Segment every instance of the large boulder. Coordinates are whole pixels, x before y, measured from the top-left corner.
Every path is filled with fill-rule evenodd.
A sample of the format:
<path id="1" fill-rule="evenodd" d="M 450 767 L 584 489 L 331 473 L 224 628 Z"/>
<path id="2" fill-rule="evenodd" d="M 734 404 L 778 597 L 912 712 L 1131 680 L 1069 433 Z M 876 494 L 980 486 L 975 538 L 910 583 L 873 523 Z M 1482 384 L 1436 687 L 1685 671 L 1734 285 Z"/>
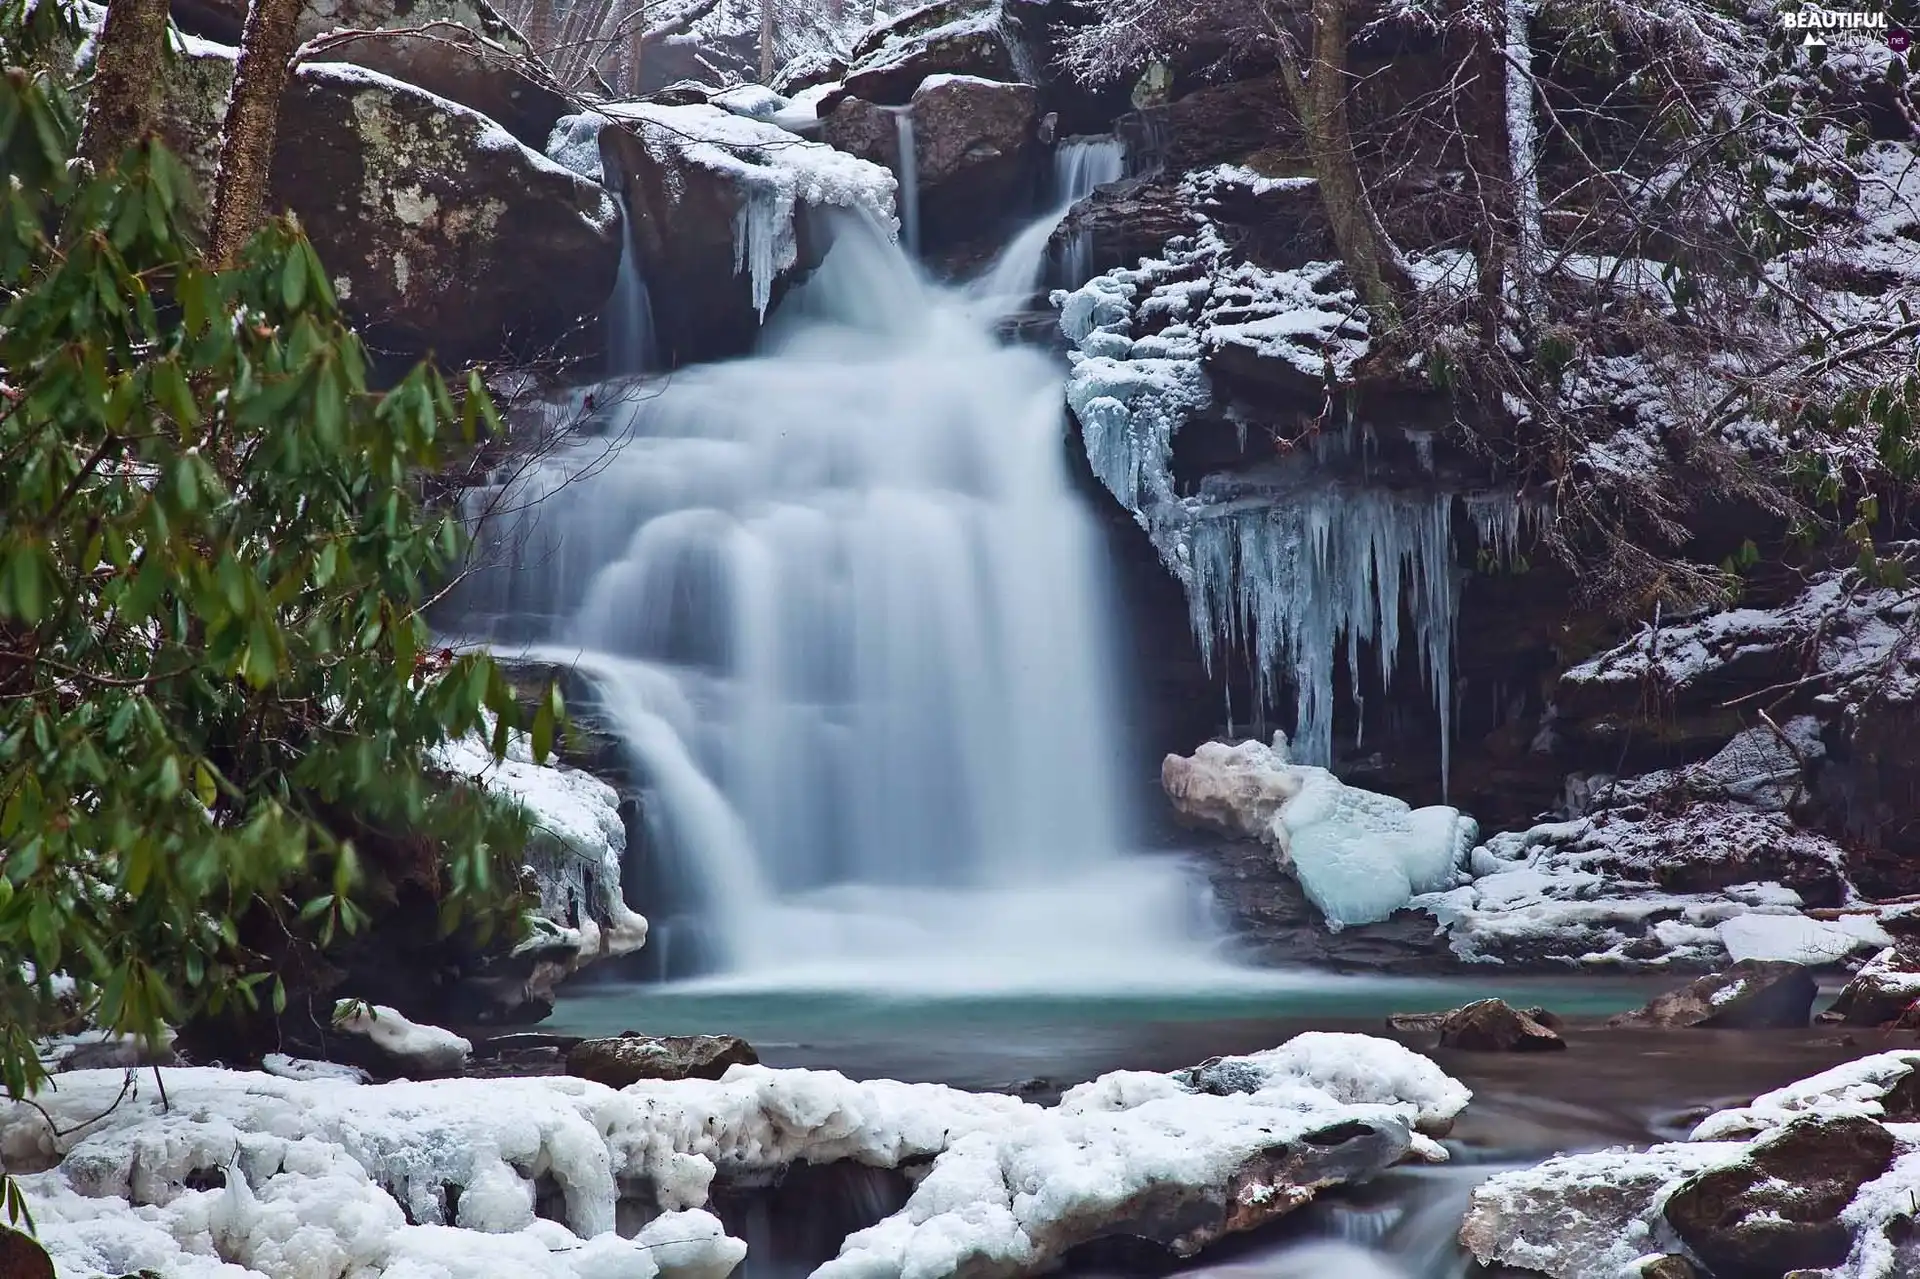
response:
<path id="1" fill-rule="evenodd" d="M 529 349 L 556 338 L 599 307 L 610 290 L 619 257 L 616 211 L 603 189 L 517 143 L 486 118 L 383 76 L 334 63 L 303 66 L 286 93 L 275 152 L 271 198 L 294 209 L 319 247 L 344 301 L 378 345 L 414 350 L 434 349 L 450 358 L 487 353 L 506 344 Z"/>
<path id="2" fill-rule="evenodd" d="M 597 310 L 610 291 L 619 256 L 616 209 L 602 188 L 525 147 L 487 118 L 391 77 L 340 63 L 301 65 L 283 96 L 267 207 L 294 211 L 312 240 L 347 312 L 376 347 L 407 356 L 433 350 L 450 361 L 549 346 Z M 217 165 L 218 139 L 237 54 L 232 48 L 189 39 L 182 56 L 169 60 L 161 133 L 209 193 Z"/>
<path id="3" fill-rule="evenodd" d="M 1859 1116 L 1818 1115 L 1796 1120 L 1760 1138 L 1739 1161 L 1700 1173 L 1682 1184 L 1667 1200 L 1663 1214 L 1676 1233 L 1719 1279 L 1779 1279 L 1789 1271 L 1839 1266 L 1853 1249 L 1855 1231 L 1839 1218 L 1863 1185 L 1884 1175 L 1895 1158 L 1896 1138 L 1877 1121 Z"/>
<path id="4" fill-rule="evenodd" d="M 569 1049 L 566 1059 L 566 1073 L 620 1089 L 641 1080 L 721 1079 L 733 1065 L 758 1065 L 758 1054 L 745 1040 L 729 1035 L 664 1036 L 654 1037 L 630 1032 L 620 1037 L 585 1040 Z"/>
<path id="5" fill-rule="evenodd" d="M 1910 1025 L 1920 1002 L 1920 956 L 1900 946 L 1885 949 L 1876 955 L 1854 975 L 1822 1018 L 1857 1026 L 1879 1026 L 1891 1023 Z"/>
<path id="6" fill-rule="evenodd" d="M 486 0 L 314 0 L 302 7 L 296 26 L 297 38 L 303 42 L 330 31 L 380 31 L 420 28 L 435 24 L 451 24 L 480 35 L 515 55 L 530 56 L 530 49 L 524 36 Z M 239 44 L 249 6 L 248 0 L 172 0 L 170 12 L 183 31 L 225 44 Z"/>
<path id="7" fill-rule="evenodd" d="M 956 74 L 1003 80 L 1023 80 L 1022 68 L 1032 65 L 1031 52 L 1024 46 L 1018 22 L 1002 12 L 1001 0 L 936 0 L 869 31 L 855 46 L 841 88 L 822 100 L 822 114 L 832 112 L 842 99 L 850 97 L 884 105 L 905 105 L 919 85 L 931 75 Z"/>
<path id="8" fill-rule="evenodd" d="M 1658 996 L 1641 1009 L 1611 1019 L 1608 1025 L 1625 1027 L 1751 1029 L 1786 1029 L 1807 1027 L 1817 986 L 1810 969 L 1797 963 L 1745 959 L 1720 972 L 1698 978 L 1682 988 Z"/>
<path id="9" fill-rule="evenodd" d="M 1445 1013 L 1425 1015 L 1397 1015 L 1389 1018 L 1389 1027 L 1404 1033 L 1434 1034 L 1439 1048 L 1475 1052 L 1525 1052 L 1565 1050 L 1566 1042 L 1556 1031 L 1558 1020 L 1542 1008 L 1516 1009 L 1500 999 L 1492 998 L 1473 1002 Z"/>
<path id="10" fill-rule="evenodd" d="M 317 57 L 356 64 L 407 82 L 490 117 L 525 144 L 542 147 L 555 122 L 569 110 L 564 97 L 532 53 L 525 38 L 484 0 L 321 0 L 302 9 L 296 35 L 302 43 L 335 32 Z M 231 46 L 239 42 L 247 8 L 246 0 L 175 0 L 171 10 L 185 31 Z"/>
<path id="11" fill-rule="evenodd" d="M 928 78 L 914 91 L 907 110 L 912 122 L 924 245 L 931 246 L 977 234 L 1029 205 L 1037 177 L 1037 91 L 1031 85 L 1004 83 L 970 76 L 942 74 Z M 897 111 L 856 97 L 843 100 L 824 121 L 824 140 L 838 148 L 898 172 L 900 153 Z"/>
<path id="12" fill-rule="evenodd" d="M 617 124 L 594 124 L 595 117 L 570 117 L 573 135 L 597 126 L 601 169 L 624 196 L 635 262 L 649 287 L 657 340 L 672 365 L 728 357 L 750 350 L 765 316 L 788 286 L 816 267 L 826 248 L 810 210 L 847 208 L 891 228 L 897 183 L 889 171 L 820 143 L 808 142 L 772 124 L 742 118 L 715 107 L 622 104 L 606 108 Z"/>

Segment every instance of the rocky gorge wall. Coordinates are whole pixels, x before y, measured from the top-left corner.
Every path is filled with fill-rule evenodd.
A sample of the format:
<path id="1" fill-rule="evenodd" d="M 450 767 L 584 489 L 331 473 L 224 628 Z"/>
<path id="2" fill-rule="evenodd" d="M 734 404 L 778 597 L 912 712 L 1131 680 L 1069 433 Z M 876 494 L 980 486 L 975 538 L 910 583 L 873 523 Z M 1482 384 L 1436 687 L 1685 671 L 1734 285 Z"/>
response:
<path id="1" fill-rule="evenodd" d="M 1269 60 L 1222 61 L 1203 39 L 1173 60 L 1154 93 L 1083 86 L 1059 69 L 1062 43 L 1085 16 L 1067 4 L 944 0 L 882 23 L 850 46 L 798 57 L 770 90 L 726 85 L 720 70 L 627 104 L 560 94 L 512 26 L 471 4 L 314 11 L 302 33 L 317 44 L 287 94 L 272 199 L 300 215 L 369 340 L 396 357 L 558 357 L 574 378 L 600 361 L 601 317 L 624 255 L 647 286 L 659 361 L 669 367 L 743 353 L 780 297 L 820 261 L 831 216 L 897 218 L 903 139 L 911 138 L 922 244 L 937 270 L 977 268 L 1047 199 L 1050 152 L 1067 136 L 1113 132 L 1128 142 L 1129 176 L 1076 204 L 1054 235 L 1055 294 L 1017 327 L 1065 352 L 1077 469 L 1108 524 L 1128 637 L 1140 784 L 1148 786 L 1159 759 L 1217 735 L 1267 737 L 1278 727 L 1357 787 L 1469 811 L 1488 833 L 1604 816 L 1644 826 L 1697 810 L 1697 775 L 1744 733 L 1761 728 L 1794 743 L 1803 784 L 1767 818 L 1787 841 L 1830 841 L 1803 876 L 1737 824 L 1706 833 L 1745 851 L 1704 856 L 1669 887 L 1711 893 L 1753 880 L 1795 883 L 1812 909 L 1915 890 L 1915 762 L 1903 731 L 1912 654 L 1910 594 L 1840 574 L 1835 551 L 1789 549 L 1779 513 L 1704 497 L 1673 512 L 1685 558 L 1708 565 L 1744 554 L 1741 609 L 1673 616 L 1597 598 L 1554 552 L 1554 500 L 1499 442 L 1518 428 L 1451 393 L 1429 368 L 1391 360 L 1341 274 L 1290 104 Z M 1470 277 L 1461 132 L 1433 110 L 1470 55 L 1456 32 L 1366 23 L 1353 45 L 1353 124 L 1369 165 L 1386 162 L 1375 198 L 1424 296 L 1448 297 Z M 1682 411 L 1655 381 L 1631 385 L 1633 349 L 1595 351 L 1568 390 L 1602 401 L 1606 421 L 1573 473 L 1600 478 L 1623 457 L 1670 489 L 1700 488 Z M 168 84 L 167 134 L 205 177 L 231 67 L 237 10 L 182 2 L 183 41 Z M 1867 207 L 1864 186 L 1848 232 L 1879 274 L 1827 286 L 1848 307 L 1886 309 L 1911 286 L 1896 213 Z M 1722 628 L 1705 664 L 1633 656 L 1701 628 Z M 1606 98 L 1626 71 L 1552 89 Z M 1750 56 L 1744 33 L 1713 27 L 1727 58 Z M 426 21 L 458 24 L 450 42 L 418 33 Z M 1834 656 L 1841 631 L 1875 658 Z M 1565 37 L 1543 17 L 1537 58 Z M 1700 844 L 1701 829 L 1675 826 L 1669 846 Z M 340 24 L 387 35 L 328 37 Z M 1071 255 L 1090 279 L 1057 274 Z M 1168 820 L 1165 842 L 1192 841 Z"/>

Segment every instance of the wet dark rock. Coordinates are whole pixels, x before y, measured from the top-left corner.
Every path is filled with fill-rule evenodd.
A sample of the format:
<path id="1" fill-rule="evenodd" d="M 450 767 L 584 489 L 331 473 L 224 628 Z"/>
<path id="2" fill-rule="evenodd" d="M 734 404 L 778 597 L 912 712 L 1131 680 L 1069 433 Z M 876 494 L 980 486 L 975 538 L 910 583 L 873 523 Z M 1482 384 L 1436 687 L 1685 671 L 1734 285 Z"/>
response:
<path id="1" fill-rule="evenodd" d="M 1099 189 L 1075 205 L 1055 233 L 1052 243 L 1060 247 L 1081 236 L 1090 247 L 1090 264 L 1095 275 L 1120 267 L 1133 267 L 1144 258 L 1160 256 L 1170 238 L 1192 234 L 1196 226 L 1191 204 L 1173 183 L 1144 177 L 1121 181 Z"/>
<path id="2" fill-rule="evenodd" d="M 1639 1279 L 1699 1279 L 1699 1272 L 1690 1260 L 1677 1254 L 1668 1254 L 1644 1263 L 1638 1271 Z"/>
<path id="3" fill-rule="evenodd" d="M 720 1079 L 732 1066 L 758 1064 L 758 1054 L 745 1040 L 728 1035 L 669 1036 L 653 1037 L 630 1032 L 617 1038 L 585 1040 L 573 1046 L 566 1055 L 566 1073 L 620 1089 L 640 1080 Z"/>
<path id="4" fill-rule="evenodd" d="M 1436 1035 L 1439 1048 L 1475 1052 L 1523 1052 L 1564 1050 L 1567 1044 L 1555 1029 L 1559 1020 L 1543 1009 L 1518 1010 L 1499 999 L 1483 999 L 1441 1014 L 1401 1014 L 1388 1017 L 1388 1026 L 1397 1032 Z"/>
<path id="5" fill-rule="evenodd" d="M 1404 910 L 1386 921 L 1329 932 L 1319 911 L 1308 901 L 1296 878 L 1284 871 L 1269 850 L 1249 840 L 1207 840 L 1187 834 L 1179 846 L 1199 851 L 1216 899 L 1234 929 L 1236 946 L 1247 961 L 1280 965 L 1303 964 L 1343 972 L 1423 974 L 1456 970 L 1461 966 L 1430 916 Z"/>
<path id="6" fill-rule="evenodd" d="M 1802 965 L 1779 961 L 1743 960 L 1720 972 L 1698 978 L 1683 988 L 1658 996 L 1641 1009 L 1612 1018 L 1607 1025 L 1673 1028 L 1773 1029 L 1804 1028 L 1809 1024 L 1812 1004 L 1818 990 L 1810 969 Z"/>
<path id="7" fill-rule="evenodd" d="M 1817 1116 L 1800 1119 L 1759 1139 L 1739 1161 L 1689 1178 L 1668 1200 L 1664 1210 L 1667 1222 L 1718 1279 L 1781 1279 L 1788 1271 L 1836 1266 L 1845 1260 L 1854 1242 L 1848 1228 L 1838 1218 L 1862 1185 L 1883 1175 L 1894 1161 L 1896 1139 L 1879 1123 L 1860 1117 Z"/>

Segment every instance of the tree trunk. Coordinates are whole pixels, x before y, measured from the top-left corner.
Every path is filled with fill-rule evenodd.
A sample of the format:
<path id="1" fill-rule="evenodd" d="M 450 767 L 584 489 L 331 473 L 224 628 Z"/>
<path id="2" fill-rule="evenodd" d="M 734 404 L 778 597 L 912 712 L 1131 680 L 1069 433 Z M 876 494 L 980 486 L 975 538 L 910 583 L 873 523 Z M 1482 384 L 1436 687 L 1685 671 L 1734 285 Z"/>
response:
<path id="1" fill-rule="evenodd" d="M 207 256 L 216 268 L 232 267 L 259 222 L 270 178 L 280 105 L 297 40 L 297 24 L 304 0 L 252 0 L 245 25 L 241 50 L 226 115 Z"/>
<path id="2" fill-rule="evenodd" d="M 1467 96 L 1460 125 L 1469 166 L 1480 208 L 1473 244 L 1478 276 L 1478 320 L 1482 340 L 1489 351 L 1497 348 L 1505 321 L 1509 251 L 1514 239 L 1516 189 L 1512 180 L 1512 145 L 1507 129 L 1509 80 L 1506 58 L 1505 9 L 1510 0 L 1485 0 L 1487 22 L 1484 37 L 1476 40 L 1472 54 L 1473 89 Z"/>
<path id="3" fill-rule="evenodd" d="M 775 0 L 761 0 L 759 44 L 760 60 L 760 80 L 762 84 L 770 83 L 774 76 Z"/>
<path id="4" fill-rule="evenodd" d="M 1539 187 L 1535 92 L 1526 0 L 1504 0 L 1504 39 L 1503 60 L 1506 110 L 1505 116 L 1514 207 L 1514 284 L 1523 318 L 1531 318 L 1537 287 L 1536 274 L 1541 270 L 1543 255 L 1542 207 Z"/>
<path id="5" fill-rule="evenodd" d="M 92 85 L 78 154 L 96 173 L 116 166 L 126 151 L 152 133 L 157 124 L 164 76 L 165 47 L 169 0 L 110 0 L 99 40 Z"/>
<path id="6" fill-rule="evenodd" d="M 1349 0 L 1313 0 L 1313 49 L 1304 72 L 1289 47 L 1282 54 L 1282 72 L 1301 123 L 1334 242 L 1361 296 L 1377 316 L 1391 323 L 1411 291 L 1411 282 L 1401 256 L 1383 228 L 1368 193 L 1354 151 L 1346 97 L 1347 21 Z"/>

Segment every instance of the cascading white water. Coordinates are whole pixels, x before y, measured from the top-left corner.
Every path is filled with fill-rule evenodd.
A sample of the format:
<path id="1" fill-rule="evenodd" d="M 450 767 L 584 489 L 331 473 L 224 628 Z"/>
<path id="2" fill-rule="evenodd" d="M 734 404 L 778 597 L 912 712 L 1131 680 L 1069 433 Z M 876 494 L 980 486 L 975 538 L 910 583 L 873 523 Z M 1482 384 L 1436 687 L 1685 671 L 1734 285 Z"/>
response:
<path id="1" fill-rule="evenodd" d="M 901 108 L 894 111 L 897 156 L 895 170 L 899 192 L 899 216 L 902 240 L 910 253 L 918 254 L 920 247 L 919 185 L 917 167 L 917 142 L 911 108 Z"/>
<path id="2" fill-rule="evenodd" d="M 639 373 L 657 367 L 657 351 L 651 302 L 646 283 L 640 272 L 630 230 L 630 215 L 624 197 L 617 188 L 613 192 L 621 214 L 620 230 L 622 249 L 613 290 L 604 311 L 607 336 L 607 375 L 618 376 Z"/>
<path id="3" fill-rule="evenodd" d="M 1113 137 L 1082 137 L 1063 140 L 1055 150 L 1054 169 L 1049 187 L 1050 211 L 1013 239 L 997 259 L 993 268 L 974 285 L 973 293 L 993 307 L 1017 308 L 1026 304 L 1040 284 L 1054 233 L 1073 207 L 1100 186 L 1118 180 L 1125 175 L 1126 151 L 1120 140 Z M 1083 233 L 1074 237 L 1054 271 L 1056 282 L 1070 288 L 1080 286 L 1091 274 L 1091 243 Z"/>
<path id="4" fill-rule="evenodd" d="M 1163 860 L 1123 856 L 1123 800 L 1115 775 L 1115 686 L 1097 524 L 1068 482 L 1059 373 L 1039 352 L 999 344 L 976 300 L 931 286 L 882 232 L 851 217 L 839 224 L 827 261 L 775 314 L 756 358 L 693 368 L 599 405 L 607 430 L 539 463 L 505 492 L 476 492 L 473 503 L 526 514 L 480 533 L 491 567 L 463 586 L 464 629 L 482 635 L 539 633 L 542 655 L 577 662 L 594 681 L 647 786 L 650 838 L 706 932 L 709 959 L 752 982 L 1074 987 L 1185 982 L 1216 972 L 1188 878 Z"/>
<path id="5" fill-rule="evenodd" d="M 1055 153 L 1054 192 L 1056 206 L 1068 210 L 1100 187 L 1121 180 L 1125 175 L 1127 160 L 1125 146 L 1116 136 L 1070 137 L 1060 143 Z M 1092 239 L 1083 228 L 1072 235 L 1061 251 L 1055 282 L 1061 287 L 1072 289 L 1084 284 L 1092 275 Z"/>

